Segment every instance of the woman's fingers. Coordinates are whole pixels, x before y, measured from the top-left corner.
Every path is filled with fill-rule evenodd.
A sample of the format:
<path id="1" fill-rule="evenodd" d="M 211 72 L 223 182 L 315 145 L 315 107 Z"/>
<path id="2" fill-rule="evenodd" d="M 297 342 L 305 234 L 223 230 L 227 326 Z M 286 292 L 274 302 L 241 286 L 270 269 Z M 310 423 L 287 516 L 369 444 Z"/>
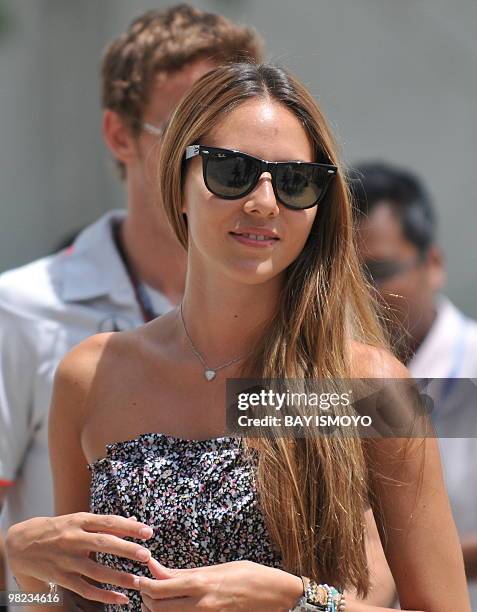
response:
<path id="1" fill-rule="evenodd" d="M 138 543 L 127 541 L 121 538 L 129 537 L 136 540 L 147 539 L 153 535 L 150 527 L 133 519 L 110 515 L 96 515 L 92 513 L 82 512 L 56 517 L 40 517 L 27 521 L 26 527 L 17 534 L 14 530 L 10 546 L 13 556 L 18 555 L 19 574 L 23 572 L 43 582 L 52 581 L 84 598 L 102 603 L 125 604 L 128 598 L 121 594 L 101 589 L 86 582 L 89 578 L 93 580 L 129 589 L 137 588 L 134 576 L 119 572 L 115 573 L 94 561 L 95 553 L 102 552 L 145 563 L 151 559 L 150 552 Z"/>
<path id="2" fill-rule="evenodd" d="M 78 593 L 85 599 L 96 601 L 107 604 L 107 603 L 123 605 L 127 605 L 129 602 L 129 598 L 125 595 L 121 593 L 100 588 L 93 585 L 82 579 L 79 579 L 79 588 Z"/>
<path id="3" fill-rule="evenodd" d="M 190 574 L 164 580 L 155 580 L 143 577 L 140 578 L 139 589 L 142 595 L 146 595 L 154 599 L 161 599 L 196 596 L 201 592 L 203 584 L 203 580 L 197 575 Z"/>
<path id="4" fill-rule="evenodd" d="M 61 585 L 65 588 L 81 596 L 82 598 L 106 604 L 111 604 L 124 605 L 129 603 L 129 598 L 121 593 L 113 591 L 109 591 L 95 586 L 84 579 L 79 577 L 76 573 L 71 575 L 66 576 Z"/>
<path id="5" fill-rule="evenodd" d="M 148 568 L 152 574 L 154 578 L 159 580 L 171 578 L 178 575 L 178 570 L 172 570 L 162 565 L 156 560 L 152 556 L 148 563 Z"/>
<path id="6" fill-rule="evenodd" d="M 143 523 L 139 522 L 134 518 L 129 518 L 113 515 L 97 515 L 90 513 L 81 513 L 81 526 L 85 531 L 92 532 L 101 532 L 124 537 L 130 537 L 136 539 L 148 539 L 153 536 L 153 531 L 151 527 Z"/>
<path id="7" fill-rule="evenodd" d="M 83 576 L 92 579 L 97 582 L 104 583 L 127 589 L 139 590 L 139 577 L 128 573 L 115 570 L 90 560 L 86 560 L 78 570 Z"/>
<path id="8" fill-rule="evenodd" d="M 122 538 L 104 533 L 95 533 L 90 535 L 85 543 L 88 547 L 88 551 L 106 553 L 136 561 L 147 563 L 151 557 L 150 551 L 139 545 L 122 539 Z"/>

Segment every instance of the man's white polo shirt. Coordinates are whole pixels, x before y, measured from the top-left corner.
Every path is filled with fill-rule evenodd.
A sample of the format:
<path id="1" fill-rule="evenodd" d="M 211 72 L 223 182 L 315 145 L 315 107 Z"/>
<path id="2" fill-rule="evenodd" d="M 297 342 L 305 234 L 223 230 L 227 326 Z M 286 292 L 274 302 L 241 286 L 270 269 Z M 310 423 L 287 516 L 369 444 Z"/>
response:
<path id="1" fill-rule="evenodd" d="M 85 338 L 98 332 L 137 327 L 143 321 L 129 278 L 112 239 L 111 220 L 123 217 L 125 213 L 117 211 L 107 214 L 95 223 L 83 230 L 70 248 L 0 276 L 0 481 L 7 486 L 7 500 L 1 521 L 4 529 L 14 523 L 36 516 L 53 515 L 52 490 L 47 443 L 47 418 L 55 369 L 62 358 L 69 350 Z M 172 307 L 163 294 L 147 289 L 155 312 L 162 314 Z"/>

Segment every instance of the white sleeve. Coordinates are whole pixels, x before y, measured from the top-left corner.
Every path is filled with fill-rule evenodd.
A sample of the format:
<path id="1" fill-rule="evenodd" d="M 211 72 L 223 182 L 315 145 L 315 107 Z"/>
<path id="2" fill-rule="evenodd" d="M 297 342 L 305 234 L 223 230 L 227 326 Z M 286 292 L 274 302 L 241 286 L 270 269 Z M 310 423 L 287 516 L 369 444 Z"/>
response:
<path id="1" fill-rule="evenodd" d="M 14 481 L 20 467 L 32 433 L 33 392 L 35 373 L 37 369 L 37 353 L 36 349 L 38 340 L 36 326 L 32 320 L 16 315 L 9 307 L 4 307 L 0 295 L 0 483 L 5 484 Z"/>

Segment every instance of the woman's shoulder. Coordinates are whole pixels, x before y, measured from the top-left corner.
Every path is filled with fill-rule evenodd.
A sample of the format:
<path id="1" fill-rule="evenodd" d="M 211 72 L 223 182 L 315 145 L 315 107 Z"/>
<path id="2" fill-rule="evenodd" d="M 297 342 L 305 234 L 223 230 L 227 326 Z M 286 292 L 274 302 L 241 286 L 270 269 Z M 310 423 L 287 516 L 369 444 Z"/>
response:
<path id="1" fill-rule="evenodd" d="M 85 374 L 90 371 L 94 371 L 100 360 L 114 354 L 119 357 L 121 354 L 121 349 L 132 342 L 131 332 L 108 332 L 97 334 L 89 337 L 82 341 L 67 353 L 60 362 L 57 373 L 64 376 L 70 375 L 74 372 L 81 374 Z"/>
<path id="2" fill-rule="evenodd" d="M 375 346 L 354 340 L 350 342 L 350 352 L 351 372 L 352 378 L 411 378 L 409 370 L 387 349 L 379 346 Z"/>
<path id="3" fill-rule="evenodd" d="M 98 334 L 85 339 L 66 354 L 59 364 L 55 377 L 55 391 L 67 391 L 73 399 L 83 397 L 89 394 L 93 386 L 98 384 L 101 379 L 120 376 L 121 370 L 127 366 L 127 360 L 131 358 L 138 343 L 137 334 L 133 331 L 125 332 L 110 332 Z"/>

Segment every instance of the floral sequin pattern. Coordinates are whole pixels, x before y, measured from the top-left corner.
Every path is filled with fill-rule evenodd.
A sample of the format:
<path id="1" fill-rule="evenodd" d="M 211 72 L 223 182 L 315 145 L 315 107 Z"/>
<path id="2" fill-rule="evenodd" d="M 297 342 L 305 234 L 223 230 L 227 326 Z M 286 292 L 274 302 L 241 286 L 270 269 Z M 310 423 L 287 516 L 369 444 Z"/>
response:
<path id="1" fill-rule="evenodd" d="M 245 451 L 239 440 L 231 437 L 203 440 L 188 440 L 155 433 L 142 435 L 133 440 L 112 444 L 107 447 L 107 456 L 88 466 L 92 473 L 91 488 L 91 512 L 99 514 L 114 514 L 127 517 L 132 516 L 154 528 L 154 535 L 150 540 L 138 542 L 150 550 L 153 557 L 166 566 L 173 568 L 189 568 L 217 564 L 244 559 L 274 567 L 281 567 L 281 555 L 272 547 L 259 505 L 254 480 L 256 457 L 251 451 Z M 141 576 L 152 577 L 147 568 L 141 563 L 99 552 L 96 559 L 108 567 Z M 141 599 L 137 592 L 105 585 L 105 587 L 126 593 L 130 599 L 129 606 L 106 605 L 105 610 L 141 610 Z"/>

